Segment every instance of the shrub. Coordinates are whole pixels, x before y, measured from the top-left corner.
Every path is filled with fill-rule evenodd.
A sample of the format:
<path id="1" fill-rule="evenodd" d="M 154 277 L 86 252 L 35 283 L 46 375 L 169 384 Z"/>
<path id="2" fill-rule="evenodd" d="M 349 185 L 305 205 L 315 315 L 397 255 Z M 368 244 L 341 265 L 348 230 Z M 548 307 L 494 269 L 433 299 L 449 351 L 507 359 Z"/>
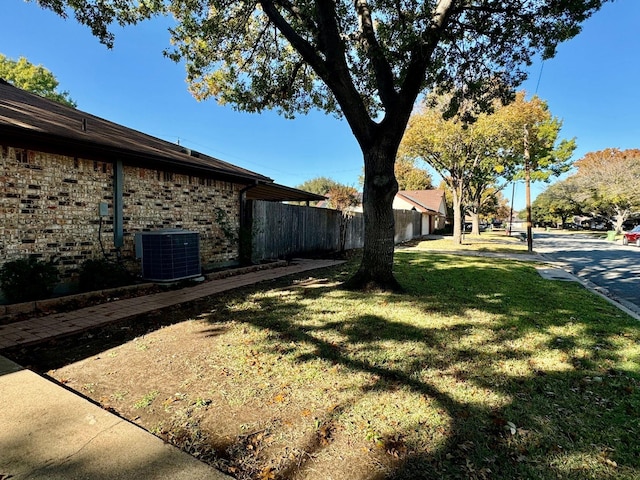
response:
<path id="1" fill-rule="evenodd" d="M 84 292 L 114 288 L 132 284 L 134 280 L 133 276 L 121 265 L 104 259 L 92 259 L 84 262 L 80 268 L 79 279 L 79 289 Z"/>
<path id="2" fill-rule="evenodd" d="M 35 257 L 28 257 L 5 263 L 0 270 L 0 287 L 3 291 L 7 300 L 11 303 L 17 303 L 42 299 L 50 297 L 52 291 L 58 280 L 58 273 L 56 268 L 52 263 L 42 261 Z"/>

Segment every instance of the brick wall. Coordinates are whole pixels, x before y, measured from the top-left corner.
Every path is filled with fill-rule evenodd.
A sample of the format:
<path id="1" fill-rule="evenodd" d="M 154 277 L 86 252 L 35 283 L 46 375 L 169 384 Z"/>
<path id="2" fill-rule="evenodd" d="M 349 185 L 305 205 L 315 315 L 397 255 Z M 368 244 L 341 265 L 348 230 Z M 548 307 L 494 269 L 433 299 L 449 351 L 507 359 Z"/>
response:
<path id="1" fill-rule="evenodd" d="M 237 232 L 239 227 L 239 192 L 243 185 L 199 177 L 125 166 L 124 171 L 124 204 L 123 215 L 125 251 L 132 251 L 135 232 L 150 231 L 165 228 L 181 228 L 199 232 L 202 262 L 204 266 L 227 263 L 238 258 Z"/>
<path id="2" fill-rule="evenodd" d="M 37 255 L 46 260 L 54 259 L 64 282 L 72 281 L 75 272 L 85 259 L 102 257 L 99 235 L 107 255 L 113 255 L 113 165 L 109 162 L 101 162 L 0 146 L 0 263 L 29 255 Z M 123 210 L 124 242 L 121 255 L 133 268 L 139 268 L 134 256 L 134 233 L 141 231 L 148 231 L 164 228 L 180 228 L 197 231 L 201 234 L 201 256 L 203 267 L 232 262 L 238 258 L 237 230 L 239 225 L 239 185 L 206 178 L 140 168 L 124 165 Z M 101 202 L 107 203 L 109 216 L 99 220 L 99 206 Z"/>

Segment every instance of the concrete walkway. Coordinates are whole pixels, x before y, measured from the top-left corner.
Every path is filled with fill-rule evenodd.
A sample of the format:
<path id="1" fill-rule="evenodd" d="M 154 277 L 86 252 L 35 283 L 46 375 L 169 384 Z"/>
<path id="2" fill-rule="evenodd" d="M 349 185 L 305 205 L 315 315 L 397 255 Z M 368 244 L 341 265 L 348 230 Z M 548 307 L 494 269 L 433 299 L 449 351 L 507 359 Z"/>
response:
<path id="1" fill-rule="evenodd" d="M 231 480 L 227 476 L 163 441 L 135 425 L 103 409 L 86 399 L 0 356 L 0 480 L 120 480 L 200 480 Z M 298 260 L 285 267 L 263 270 L 206 282 L 193 287 L 107 303 L 71 312 L 56 314 L 15 323 L 0 327 L 0 349 L 20 345 L 27 345 L 70 334 L 166 307 L 179 304 L 247 285 L 342 263 L 338 261 L 314 260 Z"/>
<path id="2" fill-rule="evenodd" d="M 249 285 L 311 270 L 337 265 L 345 262 L 332 260 L 295 259 L 292 263 L 284 267 L 256 271 L 209 281 L 187 288 L 105 303 L 68 312 L 53 314 L 0 326 L 0 350 L 20 345 L 27 345 L 41 342 L 54 338 L 73 334 L 127 318 L 195 300 L 222 292 Z"/>
<path id="3" fill-rule="evenodd" d="M 231 480 L 227 476 L 125 420 L 114 415 L 83 398 L 36 374 L 0 356 L 0 479 L 23 480 L 72 480 L 115 479 L 174 480 L 192 479 Z"/>

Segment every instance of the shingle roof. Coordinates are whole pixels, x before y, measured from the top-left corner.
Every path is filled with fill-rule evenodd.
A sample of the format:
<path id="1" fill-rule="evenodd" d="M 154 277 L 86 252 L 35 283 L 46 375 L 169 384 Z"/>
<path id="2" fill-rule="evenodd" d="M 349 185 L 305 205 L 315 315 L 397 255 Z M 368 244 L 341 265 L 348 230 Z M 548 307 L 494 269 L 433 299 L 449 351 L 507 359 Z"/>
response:
<path id="1" fill-rule="evenodd" d="M 435 213 L 439 213 L 439 208 L 445 194 L 444 190 L 401 190 L 396 194 L 401 198 L 415 206 L 418 211 L 429 211 Z"/>
<path id="2" fill-rule="evenodd" d="M 270 178 L 203 154 L 186 149 L 182 146 L 165 141 L 73 108 L 63 105 L 17 88 L 0 79 L 0 144 L 33 149 L 38 148 L 48 152 L 79 156 L 94 159 L 110 160 L 116 158 L 157 168 L 191 170 L 208 173 L 217 177 L 249 183 L 272 183 Z"/>

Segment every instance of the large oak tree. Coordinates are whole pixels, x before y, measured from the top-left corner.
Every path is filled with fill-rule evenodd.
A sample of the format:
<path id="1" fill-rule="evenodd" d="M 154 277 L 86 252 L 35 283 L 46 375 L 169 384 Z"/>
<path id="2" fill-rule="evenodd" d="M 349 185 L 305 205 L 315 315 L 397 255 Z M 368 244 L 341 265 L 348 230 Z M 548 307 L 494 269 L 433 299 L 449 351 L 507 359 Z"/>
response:
<path id="1" fill-rule="evenodd" d="M 360 268 L 349 284 L 353 287 L 374 286 L 393 289 L 399 287 L 393 275 L 394 227 L 392 200 L 398 188 L 393 169 L 398 147 L 415 101 L 421 93 L 435 89 L 454 90 L 452 111 L 458 99 L 483 98 L 487 86 L 499 79 L 502 85 L 511 87 L 524 79 L 523 67 L 539 52 L 544 59 L 554 55 L 557 44 L 578 34 L 581 23 L 607 0 L 267 0 L 255 1 L 209 0 L 145 0 L 140 2 L 119 0 L 35 0 L 62 15 L 71 7 L 79 21 L 86 24 L 108 45 L 114 40 L 107 27 L 113 22 L 128 24 L 169 10 L 178 22 L 172 32 L 174 49 L 167 53 L 173 58 L 186 61 L 188 81 L 197 98 L 212 97 L 246 111 L 257 111 L 274 108 L 289 116 L 315 108 L 343 115 L 362 149 L 365 173 L 364 192 L 365 244 Z"/>

